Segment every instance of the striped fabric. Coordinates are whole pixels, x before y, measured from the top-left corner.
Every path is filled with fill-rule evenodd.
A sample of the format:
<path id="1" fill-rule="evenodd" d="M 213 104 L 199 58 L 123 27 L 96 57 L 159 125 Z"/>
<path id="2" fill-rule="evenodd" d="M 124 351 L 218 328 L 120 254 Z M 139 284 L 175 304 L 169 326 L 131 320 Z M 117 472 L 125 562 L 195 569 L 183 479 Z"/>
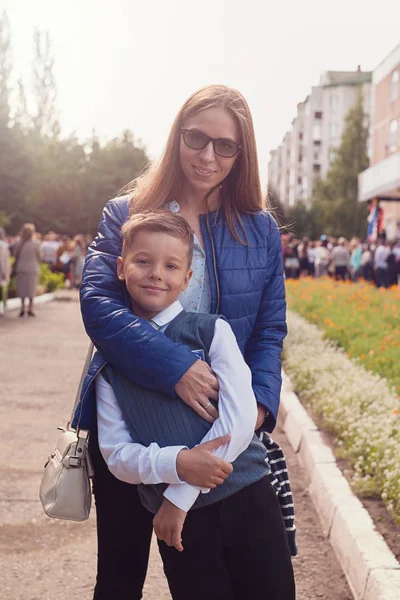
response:
<path id="1" fill-rule="evenodd" d="M 295 539 L 296 529 L 294 520 L 295 516 L 293 498 L 289 478 L 285 457 L 281 447 L 270 438 L 265 432 L 261 432 L 260 439 L 267 449 L 267 457 L 271 470 L 268 476 L 271 484 L 275 489 L 282 512 L 283 517 L 287 534 L 289 548 L 292 556 L 297 556 L 297 548 Z"/>

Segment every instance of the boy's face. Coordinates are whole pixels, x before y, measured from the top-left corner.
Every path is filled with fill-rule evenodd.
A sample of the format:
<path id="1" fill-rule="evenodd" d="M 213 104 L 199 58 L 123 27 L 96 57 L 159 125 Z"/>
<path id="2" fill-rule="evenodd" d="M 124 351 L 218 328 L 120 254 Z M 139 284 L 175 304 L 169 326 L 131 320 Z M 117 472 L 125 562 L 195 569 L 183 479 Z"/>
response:
<path id="1" fill-rule="evenodd" d="M 132 244 L 123 258 L 119 257 L 117 263 L 117 271 L 119 279 L 125 280 L 128 291 L 132 301 L 133 312 L 138 316 L 144 319 L 150 319 L 177 300 L 180 293 L 187 288 L 192 273 L 188 265 L 188 249 L 184 241 L 165 233 L 146 231 L 139 231 L 135 236 Z"/>

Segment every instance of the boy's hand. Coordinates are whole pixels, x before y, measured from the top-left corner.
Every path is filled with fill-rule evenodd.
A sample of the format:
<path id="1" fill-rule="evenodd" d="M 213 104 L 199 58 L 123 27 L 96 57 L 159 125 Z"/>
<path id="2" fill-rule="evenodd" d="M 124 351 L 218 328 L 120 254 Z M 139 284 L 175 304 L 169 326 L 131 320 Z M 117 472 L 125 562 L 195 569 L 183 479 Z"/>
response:
<path id="1" fill-rule="evenodd" d="M 175 391 L 180 398 L 200 416 L 204 418 L 207 422 L 213 423 L 218 417 L 218 412 L 211 403 L 210 399 L 217 401 L 219 388 L 217 379 L 208 364 L 201 360 L 197 360 L 186 372 L 175 386 Z"/>
<path id="2" fill-rule="evenodd" d="M 183 551 L 182 538 L 182 532 L 187 513 L 177 507 L 165 498 L 153 521 L 154 530 L 158 539 L 164 541 L 169 547 L 175 547 L 179 552 Z"/>
<path id="3" fill-rule="evenodd" d="M 180 479 L 192 485 L 212 489 L 221 484 L 232 473 L 233 469 L 231 464 L 212 454 L 212 450 L 228 443 L 230 439 L 230 434 L 214 439 L 199 445 L 189 450 L 184 449 L 179 452 L 177 456 L 176 465 L 177 472 Z"/>

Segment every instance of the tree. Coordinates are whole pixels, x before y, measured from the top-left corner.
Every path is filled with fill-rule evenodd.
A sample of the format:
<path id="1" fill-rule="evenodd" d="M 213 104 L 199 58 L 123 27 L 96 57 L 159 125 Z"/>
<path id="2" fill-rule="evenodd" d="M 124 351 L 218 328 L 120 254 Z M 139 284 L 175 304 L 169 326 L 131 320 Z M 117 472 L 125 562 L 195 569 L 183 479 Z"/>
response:
<path id="1" fill-rule="evenodd" d="M 7 14 L 4 10 L 0 19 L 0 127 L 2 128 L 7 127 L 9 122 L 10 104 L 9 100 L 10 94 L 10 77 L 12 70 L 12 65 L 11 44 L 9 22 Z"/>
<path id="2" fill-rule="evenodd" d="M 320 214 L 323 232 L 330 235 L 350 237 L 354 236 L 365 237 L 366 228 L 367 210 L 365 203 L 358 203 L 358 174 L 368 167 L 369 161 L 367 152 L 368 128 L 366 117 L 364 113 L 361 93 L 360 92 L 357 102 L 349 111 L 345 120 L 345 127 L 340 145 L 337 151 L 336 156 L 324 180 L 317 180 L 313 197 L 312 210 Z"/>
<path id="3" fill-rule="evenodd" d="M 10 99 L 11 89 L 10 80 L 12 69 L 11 38 L 7 14 L 4 11 L 0 19 L 0 210 L 2 214 L 2 221 L 9 223 L 14 227 L 20 226 L 19 216 L 21 215 L 27 183 L 27 170 L 29 166 L 29 161 L 24 148 L 24 142 L 19 130 L 10 124 Z"/>
<path id="4" fill-rule="evenodd" d="M 15 103 L 15 108 L 14 113 L 12 118 L 13 126 L 18 127 L 22 133 L 27 133 L 31 127 L 32 123 L 32 119 L 29 114 L 27 107 L 27 103 L 25 91 L 25 87 L 21 78 L 17 83 L 18 88 L 17 97 Z"/>
<path id="5" fill-rule="evenodd" d="M 140 174 L 148 161 L 145 149 L 129 130 L 104 144 L 100 144 L 95 135 L 87 142 L 82 143 L 73 135 L 61 137 L 57 118 L 56 101 L 57 92 L 53 70 L 54 64 L 49 35 L 36 31 L 34 36 L 33 87 L 35 106 L 33 115 L 29 114 L 23 83 L 19 79 L 17 89 L 13 91 L 10 81 L 12 70 L 11 43 L 7 17 L 4 13 L 0 20 L 0 223 L 6 225 L 11 234 L 17 233 L 22 224 L 27 221 L 33 222 L 39 231 L 44 233 L 51 230 L 72 235 L 79 233 L 95 233 L 103 207 L 110 198 L 117 195 L 123 186 Z M 13 110 L 9 107 L 13 97 Z"/>
<path id="6" fill-rule="evenodd" d="M 284 226 L 286 222 L 285 209 L 276 190 L 271 186 L 269 185 L 267 195 L 267 205 L 271 211 L 275 219 L 280 227 Z"/>
<path id="7" fill-rule="evenodd" d="M 317 239 L 319 236 L 321 231 L 320 218 L 319 212 L 313 207 L 308 209 L 302 202 L 298 202 L 296 205 L 288 209 L 286 219 L 286 230 L 290 233 L 295 233 L 296 238 L 300 239 L 306 236 L 313 240 Z"/>
<path id="8" fill-rule="evenodd" d="M 54 59 L 51 52 L 51 46 L 50 35 L 47 30 L 44 35 L 37 28 L 34 33 L 34 45 L 35 53 L 33 63 L 33 89 L 36 105 L 36 113 L 33 119 L 33 123 L 36 130 L 41 134 L 58 136 L 60 130 L 57 118 L 56 104 L 57 90 L 53 71 L 54 67 Z"/>

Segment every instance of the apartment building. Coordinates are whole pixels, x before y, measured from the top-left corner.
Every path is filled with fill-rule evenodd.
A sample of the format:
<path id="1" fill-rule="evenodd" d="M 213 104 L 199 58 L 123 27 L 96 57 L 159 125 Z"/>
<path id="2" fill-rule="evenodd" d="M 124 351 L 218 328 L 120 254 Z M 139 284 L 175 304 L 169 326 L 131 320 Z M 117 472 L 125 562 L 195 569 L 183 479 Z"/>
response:
<path id="1" fill-rule="evenodd" d="M 369 168 L 360 174 L 358 179 L 359 195 L 359 202 L 375 201 L 383 211 L 383 227 L 389 240 L 395 239 L 400 236 L 400 43 L 379 65 L 373 72 L 372 81 L 371 140 L 371 163 Z"/>
<path id="2" fill-rule="evenodd" d="M 305 100 L 297 105 L 297 113 L 292 122 L 291 130 L 286 133 L 282 143 L 277 149 L 272 151 L 268 169 L 269 184 L 285 206 L 291 207 L 300 201 L 309 206 L 312 198 L 314 184 L 316 177 L 324 178 L 335 156 L 335 152 L 339 146 L 345 123 L 345 118 L 349 110 L 356 102 L 360 92 L 363 98 L 364 110 L 369 116 L 370 108 L 371 72 L 363 72 L 359 69 L 354 72 L 327 71 L 322 74 L 319 85 L 313 87 Z"/>

